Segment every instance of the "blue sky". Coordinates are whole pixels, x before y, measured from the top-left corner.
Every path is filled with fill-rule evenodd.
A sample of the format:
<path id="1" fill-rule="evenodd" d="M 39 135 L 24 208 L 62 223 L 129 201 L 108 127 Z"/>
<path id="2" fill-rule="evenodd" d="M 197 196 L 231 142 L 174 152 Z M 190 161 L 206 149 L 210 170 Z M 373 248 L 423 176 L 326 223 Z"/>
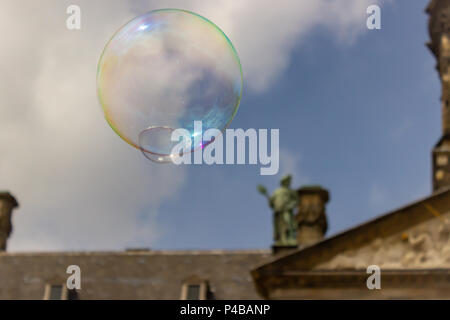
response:
<path id="1" fill-rule="evenodd" d="M 440 89 L 434 59 L 424 44 L 428 39 L 424 9 L 427 1 L 409 1 L 403 0 L 384 6 L 382 10 L 382 30 L 367 31 L 353 43 L 342 44 L 332 35 L 319 29 L 309 34 L 305 42 L 295 48 L 288 68 L 270 89 L 259 95 L 245 90 L 239 111 L 232 123 L 231 128 L 280 128 L 280 148 L 288 152 L 282 156 L 293 158 L 297 165 L 286 169 L 295 169 L 293 184 L 296 188 L 304 184 L 320 184 L 330 191 L 331 199 L 327 208 L 329 227 L 327 235 L 331 235 L 426 195 L 431 191 L 430 149 L 440 136 Z M 274 177 L 260 176 L 258 166 L 208 166 L 188 167 L 187 182 L 181 189 L 177 198 L 162 205 L 157 221 L 167 229 L 164 235 L 154 245 L 159 248 L 258 248 L 271 246 L 271 213 L 264 198 L 256 192 L 256 185 L 261 182 L 271 190 L 277 187 L 281 174 Z"/>
<path id="2" fill-rule="evenodd" d="M 0 52 L 0 151 L 0 188 L 13 192 L 20 204 L 13 217 L 14 229 L 8 248 L 12 251 L 55 250 L 122 250 L 128 247 L 148 247 L 156 249 L 269 248 L 272 242 L 271 212 L 266 201 L 255 189 L 260 182 L 273 192 L 283 173 L 292 173 L 294 188 L 306 184 L 320 184 L 331 192 L 331 199 L 327 207 L 329 226 L 327 237 L 431 193 L 431 149 L 440 136 L 440 86 L 434 59 L 424 44 L 428 41 L 426 8 L 427 0 L 325 0 L 305 1 L 279 0 L 276 5 L 270 0 L 229 1 L 179 0 L 44 0 L 40 2 L 25 0 L 20 2 L 7 2 L 0 14 L 0 29 L 12 31 L 4 35 L 5 50 Z M 140 14 L 165 7 L 191 10 L 212 20 L 230 37 L 240 56 L 244 74 L 244 92 L 239 110 L 230 128 L 275 128 L 280 130 L 280 174 L 276 176 L 260 176 L 257 165 L 175 166 L 153 164 L 120 139 L 109 127 L 103 117 L 96 93 L 96 69 L 99 57 L 108 39 L 121 25 Z M 374 3 L 381 3 L 382 30 L 366 29 L 366 7 Z M 79 5 L 82 13 L 82 28 L 78 32 L 66 29 L 67 7 L 74 4 Z"/>

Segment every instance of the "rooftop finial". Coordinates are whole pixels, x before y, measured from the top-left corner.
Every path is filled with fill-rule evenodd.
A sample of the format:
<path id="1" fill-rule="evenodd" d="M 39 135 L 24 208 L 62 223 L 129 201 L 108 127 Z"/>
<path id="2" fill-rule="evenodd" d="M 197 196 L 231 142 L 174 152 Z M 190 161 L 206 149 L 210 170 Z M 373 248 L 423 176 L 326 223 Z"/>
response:
<path id="1" fill-rule="evenodd" d="M 442 121 L 442 135 L 439 141 L 433 150 L 433 190 L 436 191 L 450 187 L 450 0 L 432 0 L 426 10 L 429 15 L 429 34 L 431 39 L 428 46 L 437 60 L 437 68 L 440 77 L 442 88 L 441 99 Z"/>
<path id="2" fill-rule="evenodd" d="M 18 204 L 16 200 L 10 193 L 6 192 L 0 192 L 0 251 L 6 251 L 7 241 L 12 231 L 12 225 L 11 221 L 12 211 L 15 207 L 18 207 Z"/>

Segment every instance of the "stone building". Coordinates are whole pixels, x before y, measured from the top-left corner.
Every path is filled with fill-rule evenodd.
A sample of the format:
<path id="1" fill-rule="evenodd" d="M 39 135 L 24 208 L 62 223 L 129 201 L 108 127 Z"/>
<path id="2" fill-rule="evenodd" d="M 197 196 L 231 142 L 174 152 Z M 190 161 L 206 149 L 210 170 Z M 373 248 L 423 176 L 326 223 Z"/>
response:
<path id="1" fill-rule="evenodd" d="M 450 299 L 450 94 L 450 0 L 432 0 L 426 11 L 430 15 L 429 28 L 431 40 L 428 46 L 437 59 L 437 68 L 442 84 L 442 136 L 432 151 L 432 173 L 433 191 L 431 195 L 329 238 L 323 238 L 327 229 L 326 204 L 330 197 L 328 191 L 318 186 L 309 186 L 298 189 L 299 203 L 295 218 L 297 227 L 297 247 L 291 246 L 274 250 L 244 251 L 169 251 L 131 250 L 119 252 L 95 252 L 11 253 L 6 251 L 6 243 L 12 229 L 11 216 L 13 209 L 19 205 L 10 193 L 0 193 L 0 299 L 317 299 L 441 298 Z M 66 286 L 67 275 L 66 270 L 69 265 L 78 265 L 82 271 L 82 281 L 81 290 L 68 290 Z M 377 265 L 381 270 L 381 290 L 367 288 L 367 267 Z"/>

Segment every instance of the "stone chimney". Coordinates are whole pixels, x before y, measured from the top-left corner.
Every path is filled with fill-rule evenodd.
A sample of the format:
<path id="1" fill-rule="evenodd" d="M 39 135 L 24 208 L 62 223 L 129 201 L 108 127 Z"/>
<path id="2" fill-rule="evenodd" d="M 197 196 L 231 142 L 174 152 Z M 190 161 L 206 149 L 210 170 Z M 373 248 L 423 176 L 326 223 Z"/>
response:
<path id="1" fill-rule="evenodd" d="M 432 152 L 432 162 L 433 174 L 432 179 L 433 187 L 433 191 L 438 191 L 450 187 L 450 0 L 432 0 L 425 11 L 429 14 L 429 33 L 431 40 L 427 45 L 436 58 L 437 62 L 436 68 L 439 74 L 441 85 L 441 101 L 442 135 Z"/>
<path id="2" fill-rule="evenodd" d="M 298 189 L 299 202 L 297 214 L 295 218 L 297 225 L 297 240 L 299 248 L 305 247 L 316 243 L 322 240 L 327 230 L 326 204 L 329 200 L 329 195 L 328 191 L 320 186 L 306 186 Z"/>
<path id="3" fill-rule="evenodd" d="M 16 200 L 10 193 L 6 192 L 0 192 L 0 251 L 6 251 L 7 241 L 12 231 L 12 225 L 11 220 L 12 212 L 14 208 L 18 207 L 18 204 Z"/>

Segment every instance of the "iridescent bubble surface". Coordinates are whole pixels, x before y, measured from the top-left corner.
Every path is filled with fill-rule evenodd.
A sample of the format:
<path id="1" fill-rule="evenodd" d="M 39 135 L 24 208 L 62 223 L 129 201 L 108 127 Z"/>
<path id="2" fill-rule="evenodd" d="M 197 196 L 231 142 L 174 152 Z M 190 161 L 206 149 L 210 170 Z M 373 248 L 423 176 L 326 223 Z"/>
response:
<path id="1" fill-rule="evenodd" d="M 99 97 L 106 119 L 115 132 L 123 139 L 131 145 L 142 150 L 149 159 L 158 162 L 165 162 L 170 159 L 172 147 L 178 143 L 171 141 L 170 136 L 174 129 L 185 128 L 194 137 L 201 133 L 194 132 L 194 121 L 202 121 L 203 132 L 210 128 L 215 128 L 223 131 L 232 120 L 237 111 L 241 97 L 243 84 L 241 65 L 237 54 L 231 42 L 221 30 L 210 21 L 192 12 L 174 9 L 163 9 L 149 12 L 134 19 L 118 30 L 107 44 L 99 61 L 97 77 L 97 88 Z M 209 142 L 196 139 L 192 139 L 191 151 L 202 147 Z"/>

